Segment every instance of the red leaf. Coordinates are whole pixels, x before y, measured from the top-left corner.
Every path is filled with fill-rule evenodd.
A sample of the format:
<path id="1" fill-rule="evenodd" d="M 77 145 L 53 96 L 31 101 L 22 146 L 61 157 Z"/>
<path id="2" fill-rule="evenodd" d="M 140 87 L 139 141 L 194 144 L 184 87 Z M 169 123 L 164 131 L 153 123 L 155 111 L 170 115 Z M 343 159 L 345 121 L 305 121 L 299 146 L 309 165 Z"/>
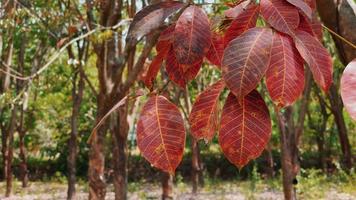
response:
<path id="1" fill-rule="evenodd" d="M 240 101 L 255 88 L 264 75 L 267 69 L 273 37 L 271 28 L 254 28 L 247 31 L 237 38 L 229 43 L 225 50 L 222 62 L 222 76 L 227 86 L 236 96 Z"/>
<path id="2" fill-rule="evenodd" d="M 257 158 L 262 153 L 270 138 L 271 134 L 271 121 L 268 109 L 264 101 L 258 92 L 255 90 L 246 96 L 240 104 L 236 97 L 231 92 L 229 95 L 224 106 L 221 118 L 221 127 L 219 133 L 219 143 L 226 158 L 240 169 L 244 166 L 251 160 Z"/>
<path id="3" fill-rule="evenodd" d="M 327 92 L 329 88 L 333 81 L 332 76 L 333 71 L 332 62 L 332 58 L 328 52 L 317 39 L 306 32 L 297 30 L 295 33 L 295 41 L 296 47 L 303 58 L 310 67 L 314 78 L 318 85 L 326 92 Z"/>
<path id="4" fill-rule="evenodd" d="M 202 9 L 196 6 L 191 6 L 186 9 L 179 18 L 176 24 L 174 35 L 174 40 L 173 42 L 174 50 L 177 60 L 180 64 L 184 64 L 183 70 L 186 71 L 185 67 L 194 64 L 198 63 L 204 57 L 206 53 L 209 49 L 211 42 L 211 36 L 209 19 Z"/>
<path id="5" fill-rule="evenodd" d="M 295 48 L 293 40 L 290 36 L 286 35 L 276 32 L 274 36 L 272 48 L 271 53 L 270 64 L 266 74 L 266 78 L 267 88 L 272 99 L 279 108 L 285 107 L 290 105 L 294 103 L 302 93 L 304 88 L 304 71 L 303 60 L 299 54 L 297 49 Z"/>
<path id="6" fill-rule="evenodd" d="M 316 10 L 316 1 L 314 0 L 304 0 L 313 11 Z"/>
<path id="7" fill-rule="evenodd" d="M 203 61 L 203 59 L 201 59 L 201 60 L 197 62 L 198 63 L 191 65 L 192 66 L 188 67 L 188 70 L 184 72 L 184 76 L 186 80 L 186 82 L 188 82 L 194 79 L 195 79 L 195 78 L 199 72 L 201 68 Z"/>
<path id="8" fill-rule="evenodd" d="M 158 39 L 158 43 L 157 41 L 156 48 L 157 52 L 165 51 L 166 49 L 167 53 L 171 47 L 173 40 L 173 35 L 175 27 L 175 24 L 172 24 L 163 31 L 161 33 L 159 38 Z"/>
<path id="9" fill-rule="evenodd" d="M 225 46 L 232 40 L 234 39 L 243 33 L 247 30 L 256 26 L 257 19 L 259 14 L 259 6 L 255 4 L 251 3 L 237 16 L 235 20 L 233 20 L 231 24 L 227 30 L 225 34 Z"/>
<path id="10" fill-rule="evenodd" d="M 191 112 L 189 117 L 189 121 L 191 126 L 191 132 L 194 138 L 198 140 L 203 139 L 207 142 L 212 140 L 213 137 L 218 126 L 218 110 L 219 98 L 220 94 L 225 87 L 224 81 L 220 80 L 208 88 L 198 96 L 194 104 Z"/>
<path id="11" fill-rule="evenodd" d="M 189 81 L 194 79 L 198 73 L 201 67 L 202 63 L 202 59 L 197 63 L 187 67 L 187 71 L 184 72 L 183 69 L 182 65 L 177 62 L 173 49 L 172 47 L 168 54 L 166 62 L 166 70 L 168 75 L 170 79 L 171 80 L 179 86 L 183 88 L 185 88 L 186 85 Z"/>
<path id="12" fill-rule="evenodd" d="M 272 27 L 281 32 L 291 35 L 293 35 L 294 30 L 298 27 L 299 23 L 299 16 L 298 9 L 295 7 L 291 5 L 284 0 L 261 0 L 260 3 L 261 9 L 261 13 L 264 18 Z"/>
<path id="13" fill-rule="evenodd" d="M 161 32 L 160 36 L 156 45 L 156 49 L 158 53 L 156 57 L 154 58 L 149 67 L 144 81 L 146 86 L 151 89 L 152 85 L 152 84 L 158 73 L 162 63 L 167 56 L 168 53 L 172 45 L 172 42 L 170 37 L 174 30 L 174 25 L 171 25 L 163 31 Z"/>
<path id="14" fill-rule="evenodd" d="M 220 35 L 216 33 L 214 34 L 213 35 L 211 45 L 209 50 L 206 55 L 206 57 L 211 63 L 220 67 L 221 65 L 221 60 L 223 55 L 224 49 L 224 38 Z"/>
<path id="15" fill-rule="evenodd" d="M 305 16 L 302 13 L 300 16 L 300 24 L 298 28 L 298 30 L 304 31 L 312 35 L 317 38 L 321 41 L 322 41 L 323 34 L 322 31 L 322 26 L 318 19 L 316 15 L 313 15 L 313 16 L 312 20 L 310 20 Z"/>
<path id="16" fill-rule="evenodd" d="M 152 87 L 153 82 L 156 77 L 158 73 L 160 68 L 163 61 L 162 57 L 159 55 L 157 55 L 153 60 L 150 65 L 148 69 L 147 74 L 146 74 L 144 82 L 147 87 L 150 88 Z"/>
<path id="17" fill-rule="evenodd" d="M 182 8 L 185 4 L 177 1 L 168 1 L 166 2 L 162 2 L 145 7 L 135 15 L 128 32 L 128 38 L 133 38 L 138 39 L 156 29 L 160 27 L 163 23 L 165 19 L 173 13 Z"/>
<path id="18" fill-rule="evenodd" d="M 183 119 L 180 112 L 177 107 L 162 96 L 151 96 L 142 109 L 139 120 L 137 124 L 137 140 L 138 146 L 145 159 L 149 161 L 154 166 L 166 172 L 173 174 L 180 162 L 181 162 L 185 145 L 185 136 L 186 136 Z"/>
<path id="19" fill-rule="evenodd" d="M 242 2 L 239 4 L 231 8 L 230 8 L 224 12 L 225 17 L 227 18 L 234 19 L 244 11 L 248 6 L 251 2 L 251 0 L 247 0 L 247 1 Z"/>
<path id="20" fill-rule="evenodd" d="M 309 19 L 312 19 L 312 9 L 307 3 L 302 0 L 288 0 L 286 1 L 300 9 Z"/>
<path id="21" fill-rule="evenodd" d="M 341 80 L 341 96 L 344 104 L 347 111 L 354 120 L 356 120 L 356 59 L 350 63 L 348 64 L 343 73 Z"/>

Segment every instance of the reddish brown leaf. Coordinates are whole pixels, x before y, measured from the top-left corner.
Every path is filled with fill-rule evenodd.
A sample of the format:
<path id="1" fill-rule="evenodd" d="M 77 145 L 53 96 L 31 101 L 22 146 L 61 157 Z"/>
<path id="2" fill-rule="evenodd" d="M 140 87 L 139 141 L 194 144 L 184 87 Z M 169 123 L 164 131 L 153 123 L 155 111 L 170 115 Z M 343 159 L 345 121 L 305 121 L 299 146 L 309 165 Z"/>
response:
<path id="1" fill-rule="evenodd" d="M 209 49 L 211 42 L 211 36 L 209 19 L 202 9 L 196 6 L 190 6 L 184 11 L 177 21 L 174 33 L 174 40 L 173 42 L 174 50 L 178 63 L 183 64 L 183 70 L 185 71 L 188 69 L 185 67 L 198 63 L 203 58 Z"/>
<path id="2" fill-rule="evenodd" d="M 177 62 L 173 49 L 172 47 L 168 54 L 166 62 L 166 70 L 168 75 L 170 79 L 171 80 L 179 86 L 183 88 L 185 88 L 186 85 L 189 81 L 194 79 L 198 73 L 201 67 L 203 59 L 202 59 L 197 63 L 187 67 L 187 71 L 184 72 L 183 69 L 182 65 Z"/>
<path id="3" fill-rule="evenodd" d="M 186 80 L 187 83 L 192 80 L 194 80 L 197 75 L 199 72 L 201 68 L 203 61 L 203 59 L 201 59 L 201 60 L 189 67 L 188 66 L 188 70 L 184 72 L 184 76 Z"/>
<path id="4" fill-rule="evenodd" d="M 284 0 L 261 0 L 260 3 L 261 9 L 261 13 L 264 18 L 272 27 L 281 32 L 291 35 L 293 35 L 294 30 L 298 27 L 299 23 L 299 16 L 298 9 Z"/>
<path id="5" fill-rule="evenodd" d="M 304 88 L 304 73 L 303 60 L 299 54 L 297 49 L 295 48 L 293 40 L 287 35 L 282 34 L 277 32 L 274 35 L 273 43 L 271 53 L 270 64 L 266 74 L 266 78 L 267 88 L 272 99 L 276 105 L 280 108 L 293 104 L 302 93 Z"/>
<path id="6" fill-rule="evenodd" d="M 219 133 L 219 143 L 224 154 L 229 161 L 241 169 L 244 166 L 251 160 L 257 158 L 262 153 L 270 138 L 271 134 L 271 121 L 268 109 L 263 99 L 258 92 L 254 90 L 244 98 L 240 105 L 236 97 L 231 93 L 229 95 L 224 106 L 221 118 L 221 125 Z"/>
<path id="7" fill-rule="evenodd" d="M 146 86 L 151 89 L 152 85 L 152 84 L 158 73 L 162 63 L 167 56 L 168 53 L 172 45 L 172 39 L 171 37 L 174 30 L 174 25 L 171 25 L 160 34 L 160 36 L 156 45 L 156 49 L 158 53 L 156 57 L 154 58 L 149 67 L 144 81 Z"/>
<path id="8" fill-rule="evenodd" d="M 312 11 L 316 10 L 316 0 L 304 0 L 312 10 Z"/>
<path id="9" fill-rule="evenodd" d="M 236 96 L 240 101 L 255 88 L 264 75 L 267 69 L 273 37 L 271 28 L 254 28 L 247 31 L 229 43 L 225 50 L 222 62 L 222 76 L 227 86 Z"/>
<path id="10" fill-rule="evenodd" d="M 147 73 L 145 77 L 144 84 L 145 82 L 146 87 L 151 88 L 152 88 L 152 86 L 153 82 L 156 77 L 158 73 L 160 68 L 163 61 L 162 57 L 158 55 L 152 60 L 152 61 L 148 69 Z"/>
<path id="11" fill-rule="evenodd" d="M 317 39 L 306 32 L 297 30 L 295 34 L 295 41 L 296 47 L 303 58 L 310 67 L 314 78 L 318 85 L 326 92 L 327 92 L 329 88 L 333 81 L 332 76 L 333 71 L 332 64 L 332 58 L 328 52 Z"/>
<path id="12" fill-rule="evenodd" d="M 171 47 L 173 40 L 173 35 L 175 27 L 175 24 L 172 24 L 163 31 L 161 33 L 159 38 L 158 39 L 158 43 L 157 41 L 156 48 L 157 52 L 166 51 L 168 52 Z"/>
<path id="13" fill-rule="evenodd" d="M 256 26 L 257 19 L 259 14 L 259 6 L 253 3 L 251 3 L 238 15 L 237 16 L 235 20 L 233 20 L 231 24 L 227 30 L 225 34 L 225 46 L 232 40 L 239 36 L 240 35 L 247 30 Z"/>
<path id="14" fill-rule="evenodd" d="M 251 0 L 246 0 L 248 1 L 243 1 L 243 2 L 231 8 L 230 8 L 224 12 L 225 17 L 227 18 L 234 19 L 243 12 L 244 12 L 244 11 L 248 6 L 251 2 Z"/>
<path id="15" fill-rule="evenodd" d="M 318 19 L 316 15 L 313 15 L 312 20 L 309 20 L 305 15 L 301 14 L 300 17 L 300 24 L 298 28 L 298 30 L 304 31 L 312 35 L 317 38 L 321 41 L 322 41 L 322 37 L 323 35 L 322 30 L 322 26 Z"/>
<path id="16" fill-rule="evenodd" d="M 189 117 L 189 121 L 191 126 L 191 132 L 194 138 L 198 140 L 203 139 L 207 142 L 212 140 L 217 129 L 218 125 L 218 111 L 219 97 L 221 93 L 225 86 L 224 81 L 220 80 L 208 88 L 198 96 L 194 104 L 191 112 Z"/>
<path id="17" fill-rule="evenodd" d="M 343 73 L 341 80 L 341 96 L 344 104 L 347 111 L 354 120 L 356 120 L 356 59 L 350 63 L 348 64 Z"/>
<path id="18" fill-rule="evenodd" d="M 138 39 L 147 34 L 160 27 L 163 23 L 165 19 L 173 13 L 182 8 L 185 4 L 177 1 L 168 1 L 166 2 L 161 2 L 156 4 L 150 5 L 144 8 L 136 14 L 130 26 L 127 37 L 133 39 L 133 38 Z"/>
<path id="19" fill-rule="evenodd" d="M 305 1 L 301 0 L 288 0 L 286 1 L 300 9 L 309 19 L 312 19 L 312 9 Z"/>
<path id="20" fill-rule="evenodd" d="M 214 34 L 213 35 L 211 45 L 209 50 L 206 55 L 206 57 L 211 63 L 220 67 L 221 65 L 221 60 L 223 55 L 224 49 L 224 38 L 220 35 L 216 33 Z"/>
<path id="21" fill-rule="evenodd" d="M 154 166 L 166 172 L 173 174 L 181 161 L 185 145 L 185 139 L 186 135 L 183 120 L 180 112 L 177 107 L 162 96 L 151 96 L 142 109 L 139 120 L 137 124 L 137 140 L 138 146 L 143 156 Z"/>
<path id="22" fill-rule="evenodd" d="M 318 18 L 316 14 L 314 14 L 312 20 L 311 19 L 311 24 L 313 32 L 317 38 L 321 41 L 323 40 L 323 28 L 321 23 Z"/>

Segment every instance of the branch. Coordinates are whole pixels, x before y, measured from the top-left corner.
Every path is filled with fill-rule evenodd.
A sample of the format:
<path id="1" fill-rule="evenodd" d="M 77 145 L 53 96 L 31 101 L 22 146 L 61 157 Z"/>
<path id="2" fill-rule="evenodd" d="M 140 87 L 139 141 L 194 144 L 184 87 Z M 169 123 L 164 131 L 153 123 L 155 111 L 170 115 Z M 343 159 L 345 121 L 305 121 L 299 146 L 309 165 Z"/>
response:
<path id="1" fill-rule="evenodd" d="M 93 85 L 90 81 L 86 74 L 83 72 L 83 76 L 85 81 L 86 81 L 89 86 L 89 87 L 95 96 L 98 96 L 98 93 Z"/>
<path id="2" fill-rule="evenodd" d="M 66 50 L 68 46 L 91 35 L 98 31 L 112 29 L 116 29 L 121 26 L 125 24 L 125 23 L 130 20 L 123 20 L 114 26 L 110 27 L 100 27 L 92 30 L 88 32 L 73 39 L 64 45 L 58 52 L 53 55 L 52 56 L 49 61 L 36 72 L 33 74 L 29 76 L 25 77 L 22 78 L 25 80 L 30 80 L 38 76 L 39 75 L 49 67 L 52 63 L 58 59 L 61 54 Z"/>
<path id="3" fill-rule="evenodd" d="M 355 49 L 356 49 L 356 45 L 349 41 L 345 38 L 340 35 L 332 30 L 326 26 L 322 24 L 323 28 L 325 28 L 328 32 L 332 34 L 341 40 Z"/>
<path id="4" fill-rule="evenodd" d="M 128 91 L 128 90 L 137 78 L 138 74 L 142 71 L 145 62 L 152 49 L 156 43 L 158 39 L 159 35 L 159 31 L 156 31 L 152 36 L 147 38 L 147 43 L 146 43 L 140 56 L 134 66 L 131 73 L 129 74 L 127 79 L 123 84 L 120 91 L 124 91 L 122 92 Z M 112 91 L 115 91 L 118 87 L 119 89 L 119 83 L 115 83 L 114 90 Z"/>

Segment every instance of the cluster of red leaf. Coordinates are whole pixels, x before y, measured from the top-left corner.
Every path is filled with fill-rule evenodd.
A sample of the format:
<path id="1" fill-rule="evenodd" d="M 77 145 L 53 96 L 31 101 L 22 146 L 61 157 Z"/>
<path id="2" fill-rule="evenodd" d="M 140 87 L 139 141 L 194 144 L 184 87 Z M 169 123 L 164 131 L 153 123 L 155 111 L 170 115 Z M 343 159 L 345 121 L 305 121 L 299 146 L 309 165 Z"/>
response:
<path id="1" fill-rule="evenodd" d="M 209 142 L 214 136 L 216 131 L 219 131 L 218 137 L 221 148 L 226 157 L 239 168 L 243 167 L 251 160 L 259 156 L 268 142 L 271 134 L 271 120 L 268 108 L 263 99 L 256 89 L 261 80 L 266 76 L 266 83 L 269 94 L 276 106 L 280 108 L 293 104 L 303 92 L 305 79 L 304 74 L 304 61 L 309 67 L 317 83 L 326 92 L 332 83 L 332 58 L 320 42 L 322 35 L 321 25 L 314 14 L 315 6 L 314 0 L 260 0 L 259 5 L 254 1 L 246 0 L 225 11 L 225 18 L 231 22 L 223 34 L 211 31 L 209 19 L 202 9 L 196 5 L 184 6 L 177 6 L 178 3 L 172 4 L 176 10 L 184 9 L 176 22 L 171 25 L 162 32 L 156 47 L 157 53 L 148 70 L 145 83 L 149 88 L 153 87 L 154 80 L 163 62 L 170 79 L 179 86 L 184 88 L 189 81 L 195 78 L 201 67 L 204 58 L 221 69 L 222 73 L 222 79 L 209 87 L 197 97 L 190 114 L 189 120 L 191 127 L 191 134 L 197 139 L 203 139 Z M 163 97 L 155 95 L 149 98 L 144 107 L 137 125 L 138 146 L 146 159 L 154 166 L 164 171 L 173 173 L 181 160 L 185 143 L 185 132 L 182 118 L 178 108 Z M 148 7 L 143 9 L 145 18 L 160 9 L 160 13 L 165 13 L 167 9 L 172 11 L 172 7 L 162 3 L 154 5 L 155 9 Z M 219 121 L 219 96 L 225 87 L 229 89 L 230 93 L 225 104 Z M 147 17 L 145 23 L 154 24 Z"/>

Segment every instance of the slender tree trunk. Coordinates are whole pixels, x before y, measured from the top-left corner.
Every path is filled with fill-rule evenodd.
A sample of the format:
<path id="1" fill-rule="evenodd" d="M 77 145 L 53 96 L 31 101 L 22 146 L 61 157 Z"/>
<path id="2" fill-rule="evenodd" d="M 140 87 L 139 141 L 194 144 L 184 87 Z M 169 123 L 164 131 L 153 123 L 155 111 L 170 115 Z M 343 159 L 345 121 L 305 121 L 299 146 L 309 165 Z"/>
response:
<path id="1" fill-rule="evenodd" d="M 292 107 L 287 107 L 284 113 L 276 111 L 277 115 L 280 132 L 281 152 L 282 168 L 283 174 L 283 186 L 284 196 L 286 200 L 296 200 L 296 190 L 294 186 L 298 169 L 296 169 L 297 165 L 296 161 L 299 161 L 295 156 L 295 151 L 297 150 L 295 137 L 294 130 L 293 118 L 292 113 Z"/>
<path id="2" fill-rule="evenodd" d="M 198 192 L 199 182 L 200 162 L 199 164 L 199 149 L 198 142 L 192 137 L 191 136 L 191 141 L 192 159 L 192 168 L 191 172 L 192 172 L 191 176 L 192 182 L 192 193 L 195 194 Z"/>
<path id="3" fill-rule="evenodd" d="M 10 34 L 10 36 L 6 50 L 6 52 L 3 56 L 4 61 L 5 59 L 6 66 L 7 64 L 6 71 L 7 73 L 3 76 L 1 76 L 1 84 L 2 82 L 1 89 L 1 93 L 5 93 L 9 89 L 10 83 L 10 78 L 9 74 L 10 70 L 10 66 L 12 65 L 13 51 L 14 48 L 12 35 L 13 33 L 13 29 L 11 29 Z M 3 165 L 3 173 L 4 179 L 7 179 L 8 165 L 8 153 L 9 155 L 8 147 L 9 133 L 6 127 L 6 125 L 3 125 L 2 129 L 2 145 Z M 3 113 L 6 110 L 2 110 Z"/>
<path id="4" fill-rule="evenodd" d="M 107 126 L 108 125 L 104 124 L 91 139 L 90 149 L 89 154 L 89 168 L 88 172 L 89 184 L 89 199 L 94 200 L 104 200 L 106 193 L 106 185 L 104 173 L 105 165 L 105 161 L 104 148 L 103 146 L 106 133 Z M 105 115 L 106 111 L 104 105 L 104 101 L 105 95 L 99 92 L 98 99 L 98 112 L 96 122 L 98 122 Z"/>
<path id="5" fill-rule="evenodd" d="M 352 169 L 352 159 L 351 148 L 349 140 L 347 133 L 347 129 L 343 114 L 343 106 L 339 95 L 338 94 L 337 89 L 335 85 L 332 85 L 329 92 L 329 98 L 331 106 L 332 113 L 333 113 L 336 124 L 338 130 L 338 134 L 341 147 L 343 155 L 343 162 L 344 166 L 348 169 Z"/>
<path id="6" fill-rule="evenodd" d="M 14 135 L 16 124 L 17 105 L 14 105 L 13 109 L 12 109 L 10 122 L 8 130 L 8 143 L 7 148 L 8 146 L 7 154 L 7 158 L 6 165 L 7 163 L 6 170 L 6 191 L 5 196 L 8 197 L 11 195 L 12 191 L 12 184 L 13 178 L 12 171 L 13 151 Z"/>
<path id="7" fill-rule="evenodd" d="M 73 102 L 72 106 L 71 125 L 71 132 L 70 137 L 68 142 L 69 154 L 67 161 L 68 165 L 68 184 L 67 199 L 70 200 L 76 199 L 76 168 L 77 150 L 77 146 L 78 128 L 79 124 L 78 121 L 80 113 L 80 108 L 82 101 L 85 83 L 84 85 L 83 69 L 80 63 L 79 67 L 79 71 L 75 73 L 72 82 L 72 96 Z M 77 84 L 78 78 L 77 78 L 79 74 L 79 81 Z"/>
<path id="8" fill-rule="evenodd" d="M 298 110 L 299 115 L 298 120 L 295 124 L 293 117 L 293 107 L 289 106 L 290 107 L 285 108 L 284 112 L 276 110 L 277 115 L 277 119 L 280 131 L 281 153 L 282 164 L 283 180 L 283 185 L 284 195 L 286 200 L 292 200 L 297 199 L 296 190 L 295 186 L 298 182 L 296 177 L 300 170 L 299 155 L 298 145 L 299 145 L 301 137 L 303 133 L 304 127 L 305 116 L 307 112 L 312 83 L 312 77 L 311 72 L 309 69 L 305 72 L 306 76 L 306 82 L 304 91 L 300 106 Z"/>
<path id="9" fill-rule="evenodd" d="M 118 112 L 114 113 L 117 115 L 113 115 L 114 120 L 114 127 L 111 132 L 113 141 L 113 156 L 114 174 L 114 178 L 115 200 L 127 200 L 127 168 L 128 160 L 127 162 L 128 157 L 127 140 L 128 133 L 127 112 L 128 107 L 127 102 L 125 106 L 119 108 Z"/>
<path id="10" fill-rule="evenodd" d="M 191 138 L 191 142 L 192 160 L 191 178 L 192 182 L 192 193 L 195 194 L 198 192 L 199 183 L 200 177 L 199 177 L 201 169 L 200 158 L 200 152 L 199 148 L 198 143 L 192 136 Z M 188 121 L 188 113 L 190 113 L 191 109 L 191 103 L 189 97 L 189 92 L 187 88 L 186 88 L 184 92 L 184 99 L 186 111 L 187 119 Z"/>
<path id="11" fill-rule="evenodd" d="M 325 134 L 327 127 L 327 123 L 330 116 L 331 115 L 327 113 L 326 103 L 319 93 L 319 89 L 317 89 L 317 95 L 320 105 L 321 113 L 323 117 L 322 116 L 322 121 L 320 127 L 320 128 L 318 131 L 319 135 L 317 135 L 317 140 L 319 155 L 319 159 L 320 165 L 323 171 L 326 172 L 327 172 L 326 154 L 325 147 Z"/>
<path id="12" fill-rule="evenodd" d="M 266 171 L 267 176 L 269 179 L 274 177 L 275 174 L 274 169 L 274 162 L 272 152 L 271 146 L 272 145 L 268 144 L 264 152 L 266 161 L 267 162 Z"/>
<path id="13" fill-rule="evenodd" d="M 22 187 L 25 188 L 28 186 L 28 177 L 27 160 L 25 143 L 24 138 L 25 138 L 26 130 L 24 127 L 24 122 L 25 118 L 24 113 L 25 115 L 25 105 L 22 105 L 21 108 L 20 121 L 20 125 L 18 129 L 19 139 L 19 147 L 20 151 L 19 156 L 21 161 L 20 162 L 20 178 L 22 182 Z"/>
<path id="14" fill-rule="evenodd" d="M 353 43 L 356 43 L 356 33 L 355 35 L 356 27 L 356 3 L 351 0 L 317 0 L 318 11 L 323 23 L 335 32 Z M 343 115 L 343 105 L 339 95 L 337 86 L 335 83 L 331 86 L 328 97 L 329 97 L 331 108 L 338 130 L 338 134 L 343 155 L 343 163 L 346 168 L 349 169 L 352 167 L 352 157 L 351 148 L 347 133 L 347 129 L 345 121 Z M 334 35 L 332 35 L 336 45 L 341 62 L 346 66 L 350 62 L 356 57 L 356 51 L 350 46 L 342 41 Z"/>
<path id="15" fill-rule="evenodd" d="M 173 176 L 168 173 L 164 172 L 162 172 L 162 200 L 169 200 L 173 199 Z"/>
<path id="16" fill-rule="evenodd" d="M 24 94 L 23 97 L 23 102 L 20 108 L 21 108 L 20 113 L 20 121 L 18 129 L 19 138 L 20 158 L 21 159 L 20 166 L 20 178 L 22 182 L 22 186 L 23 188 L 27 187 L 28 181 L 27 160 L 26 153 L 26 149 L 24 139 L 25 135 L 27 131 L 25 127 L 25 112 L 27 108 L 27 106 L 28 94 Z M 25 62 L 25 52 L 27 41 L 27 39 L 26 34 L 23 34 L 21 40 L 21 45 L 19 53 L 19 70 L 18 70 L 20 74 L 24 74 Z M 18 89 L 19 91 L 23 89 L 24 89 L 24 81 L 20 80 L 16 80 L 18 81 Z"/>
<path id="17" fill-rule="evenodd" d="M 6 135 L 8 135 L 6 129 L 6 127 L 2 127 L 2 133 L 1 137 L 2 141 L 2 150 L 1 148 L 2 156 L 2 162 L 3 162 L 2 164 L 3 168 L 2 173 L 3 179 L 6 180 L 7 172 L 7 140 L 8 136 Z M 4 112 L 3 110 L 2 112 Z"/>
<path id="18" fill-rule="evenodd" d="M 27 158 L 26 153 L 26 149 L 24 139 L 26 133 L 24 130 L 23 132 L 19 132 L 19 143 L 20 153 L 19 155 L 21 160 L 20 167 L 20 176 L 22 183 L 22 187 L 25 188 L 28 186 L 28 182 L 29 180 L 28 175 Z"/>

